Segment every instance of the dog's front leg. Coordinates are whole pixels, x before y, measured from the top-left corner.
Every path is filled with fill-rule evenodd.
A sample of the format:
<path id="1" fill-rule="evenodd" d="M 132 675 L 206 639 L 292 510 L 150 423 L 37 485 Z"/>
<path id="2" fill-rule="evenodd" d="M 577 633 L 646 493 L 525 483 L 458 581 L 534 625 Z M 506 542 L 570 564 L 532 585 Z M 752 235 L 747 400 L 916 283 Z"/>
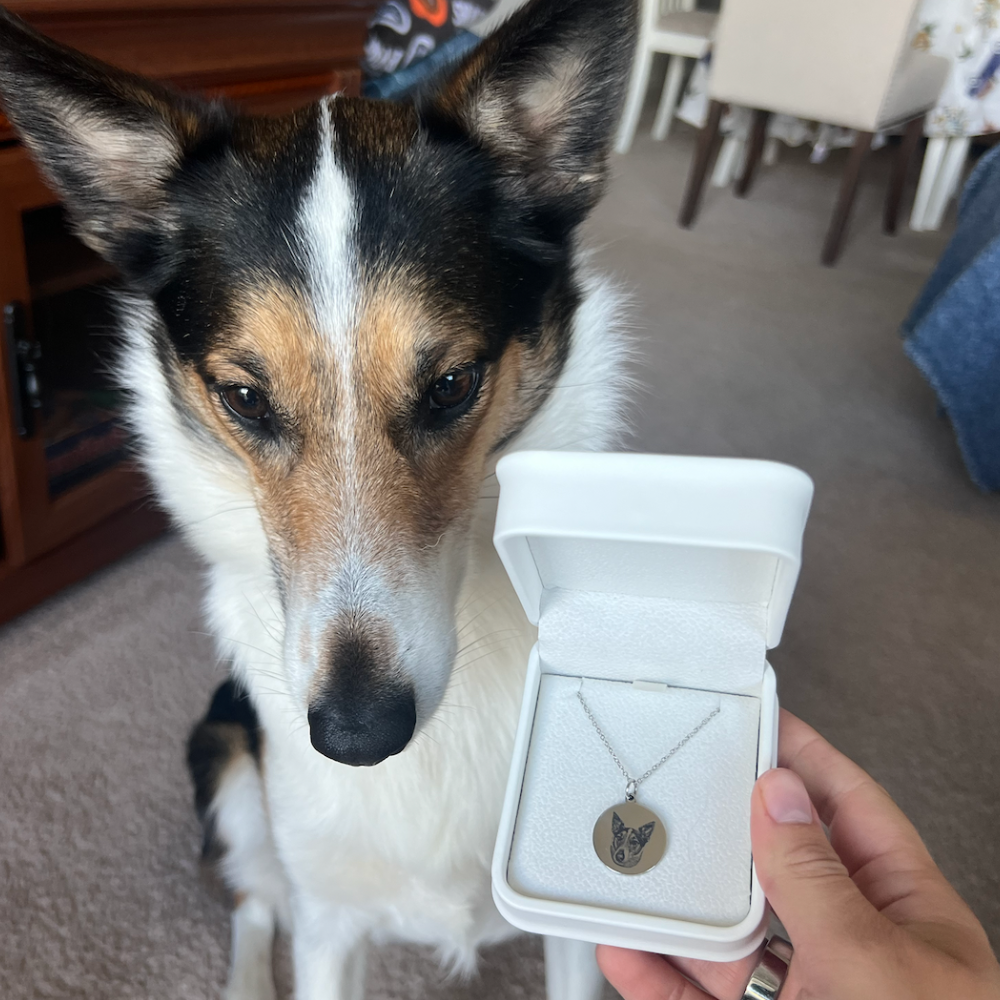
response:
<path id="1" fill-rule="evenodd" d="M 367 926 L 361 914 L 302 896 L 294 904 L 293 923 L 293 955 L 295 982 L 295 1000 L 363 1000 L 366 970 Z"/>

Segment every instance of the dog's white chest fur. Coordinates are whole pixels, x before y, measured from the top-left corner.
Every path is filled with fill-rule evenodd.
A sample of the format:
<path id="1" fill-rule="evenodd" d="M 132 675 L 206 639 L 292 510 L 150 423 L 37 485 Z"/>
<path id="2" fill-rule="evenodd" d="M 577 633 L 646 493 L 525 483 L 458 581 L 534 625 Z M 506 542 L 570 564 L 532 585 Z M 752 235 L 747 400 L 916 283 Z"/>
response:
<path id="1" fill-rule="evenodd" d="M 534 636 L 489 541 L 493 503 L 481 504 L 458 621 L 459 654 L 443 704 L 406 750 L 374 768 L 350 768 L 317 755 L 301 722 L 277 699 L 261 700 L 261 718 L 266 734 L 264 773 L 276 845 L 293 884 L 308 886 L 311 895 L 348 913 L 375 936 L 387 935 L 434 944 L 454 962 L 469 964 L 478 943 L 500 936 L 505 930 L 489 899 L 489 863 L 506 780 L 526 661 Z"/>

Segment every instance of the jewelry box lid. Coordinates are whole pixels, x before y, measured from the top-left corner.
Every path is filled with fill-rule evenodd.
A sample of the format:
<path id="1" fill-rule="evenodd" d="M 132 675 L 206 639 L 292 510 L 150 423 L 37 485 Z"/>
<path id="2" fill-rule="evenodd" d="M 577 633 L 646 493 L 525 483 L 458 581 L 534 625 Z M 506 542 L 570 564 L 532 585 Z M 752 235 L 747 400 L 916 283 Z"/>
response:
<path id="1" fill-rule="evenodd" d="M 557 589 L 758 605 L 766 608 L 766 644 L 769 649 L 779 642 L 800 567 L 802 536 L 813 493 L 812 480 L 803 472 L 788 465 L 761 460 L 640 454 L 524 451 L 501 458 L 496 471 L 500 486 L 494 543 L 530 622 L 538 624 L 543 592 Z"/>

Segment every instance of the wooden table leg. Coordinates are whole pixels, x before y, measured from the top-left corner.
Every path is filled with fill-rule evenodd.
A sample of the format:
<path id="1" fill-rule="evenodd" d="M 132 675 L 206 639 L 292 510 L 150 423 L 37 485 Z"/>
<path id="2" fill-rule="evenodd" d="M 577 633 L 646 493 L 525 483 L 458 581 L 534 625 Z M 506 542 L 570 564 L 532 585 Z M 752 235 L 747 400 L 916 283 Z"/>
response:
<path id="1" fill-rule="evenodd" d="M 765 110 L 754 109 L 745 162 L 742 172 L 735 185 L 734 192 L 738 197 L 745 197 L 751 186 L 756 169 L 761 159 L 766 139 L 766 132 L 771 113 Z"/>
<path id="2" fill-rule="evenodd" d="M 820 262 L 827 266 L 832 266 L 839 255 L 850 215 L 857 192 L 863 167 L 870 153 L 874 133 L 860 130 L 850 151 L 848 161 L 842 177 L 838 199 L 825 240 Z"/>
<path id="3" fill-rule="evenodd" d="M 883 229 L 886 234 L 895 234 L 897 229 L 898 215 L 910 162 L 923 131 L 924 115 L 920 115 L 907 123 L 900 145 L 895 156 L 884 208 Z"/>
<path id="4" fill-rule="evenodd" d="M 681 227 L 688 228 L 692 225 L 696 216 L 705 182 L 716 149 L 724 103 L 713 100 L 710 104 L 706 123 L 700 134 L 692 164 L 678 221 Z"/>

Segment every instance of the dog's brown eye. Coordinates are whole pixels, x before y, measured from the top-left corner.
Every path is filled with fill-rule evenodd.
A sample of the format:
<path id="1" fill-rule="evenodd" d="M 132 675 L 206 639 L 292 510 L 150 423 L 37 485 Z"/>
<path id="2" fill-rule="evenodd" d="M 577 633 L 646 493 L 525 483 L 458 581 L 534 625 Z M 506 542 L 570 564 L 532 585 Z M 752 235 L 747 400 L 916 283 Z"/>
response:
<path id="1" fill-rule="evenodd" d="M 479 380 L 479 372 L 477 368 L 469 367 L 452 371 L 438 379 L 431 387 L 428 396 L 431 409 L 449 409 L 459 406 L 470 398 L 478 386 Z"/>
<path id="2" fill-rule="evenodd" d="M 226 406 L 242 419 L 260 421 L 270 415 L 270 407 L 267 399 L 263 394 L 249 386 L 232 386 L 221 390 L 220 394 Z"/>

